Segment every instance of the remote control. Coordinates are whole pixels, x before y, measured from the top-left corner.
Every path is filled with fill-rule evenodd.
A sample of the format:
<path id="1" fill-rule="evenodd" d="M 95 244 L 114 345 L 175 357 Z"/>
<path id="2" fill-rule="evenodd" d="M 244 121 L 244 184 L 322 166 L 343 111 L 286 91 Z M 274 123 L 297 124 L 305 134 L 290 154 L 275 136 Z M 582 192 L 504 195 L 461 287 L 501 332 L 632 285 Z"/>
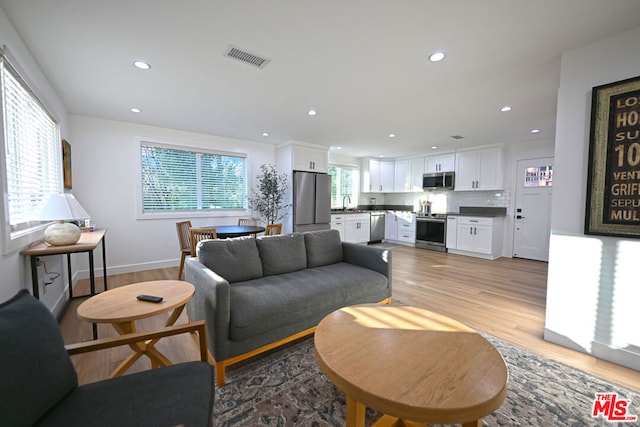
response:
<path id="1" fill-rule="evenodd" d="M 160 303 L 163 299 L 162 297 L 149 295 L 138 295 L 137 298 L 138 300 L 143 301 L 151 302 L 156 303 Z"/>

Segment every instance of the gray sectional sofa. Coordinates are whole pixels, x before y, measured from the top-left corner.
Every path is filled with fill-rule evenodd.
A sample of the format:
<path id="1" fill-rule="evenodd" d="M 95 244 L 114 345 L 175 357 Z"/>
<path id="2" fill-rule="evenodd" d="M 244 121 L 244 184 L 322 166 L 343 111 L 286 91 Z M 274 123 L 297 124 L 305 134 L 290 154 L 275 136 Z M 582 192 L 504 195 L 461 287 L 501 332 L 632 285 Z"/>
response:
<path id="1" fill-rule="evenodd" d="M 196 258 L 186 259 L 185 279 L 196 287 L 194 298 L 186 305 L 190 320 L 205 320 L 209 348 L 215 361 L 217 383 L 223 385 L 227 366 L 314 332 L 316 326 L 323 317 L 341 307 L 363 303 L 390 303 L 392 294 L 391 255 L 390 250 L 342 242 L 337 230 L 318 231 L 252 238 L 240 238 L 221 240 L 209 240 L 199 243 Z"/>

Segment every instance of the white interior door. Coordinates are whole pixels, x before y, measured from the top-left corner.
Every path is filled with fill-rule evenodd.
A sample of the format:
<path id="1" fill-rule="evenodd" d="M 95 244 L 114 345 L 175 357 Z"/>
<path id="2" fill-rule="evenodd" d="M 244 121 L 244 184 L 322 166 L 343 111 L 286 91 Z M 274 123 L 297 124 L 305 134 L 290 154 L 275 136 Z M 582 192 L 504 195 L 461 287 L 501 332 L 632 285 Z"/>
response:
<path id="1" fill-rule="evenodd" d="M 548 261 L 551 211 L 551 204 L 553 169 L 553 158 L 541 158 L 537 159 L 518 160 L 517 165 L 517 176 L 515 220 L 513 255 L 515 257 L 544 261 Z"/>

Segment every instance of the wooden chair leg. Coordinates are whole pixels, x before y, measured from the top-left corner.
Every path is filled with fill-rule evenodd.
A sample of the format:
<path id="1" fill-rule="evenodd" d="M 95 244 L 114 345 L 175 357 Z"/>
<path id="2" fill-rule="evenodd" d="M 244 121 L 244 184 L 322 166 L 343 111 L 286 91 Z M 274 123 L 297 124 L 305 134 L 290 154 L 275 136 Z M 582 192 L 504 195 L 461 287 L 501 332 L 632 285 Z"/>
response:
<path id="1" fill-rule="evenodd" d="M 216 360 L 215 364 L 216 378 L 216 382 L 218 386 L 223 386 L 225 382 L 225 367 L 224 362 L 217 362 Z"/>
<path id="2" fill-rule="evenodd" d="M 183 275 L 185 262 L 186 256 L 187 254 L 183 252 L 181 255 L 181 258 L 179 270 L 178 280 L 181 280 Z"/>

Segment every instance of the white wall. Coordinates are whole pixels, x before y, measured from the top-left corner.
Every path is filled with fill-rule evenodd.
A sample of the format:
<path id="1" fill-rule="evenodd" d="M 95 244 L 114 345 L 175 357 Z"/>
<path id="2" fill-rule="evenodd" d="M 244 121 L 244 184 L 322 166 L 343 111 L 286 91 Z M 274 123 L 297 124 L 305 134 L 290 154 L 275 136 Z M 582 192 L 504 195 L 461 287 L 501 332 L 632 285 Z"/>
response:
<path id="1" fill-rule="evenodd" d="M 0 10 L 0 45 L 6 45 L 8 52 L 21 75 L 44 102 L 60 124 L 61 138 L 69 138 L 67 113 L 61 101 L 29 52 L 2 10 Z M 17 249 L 8 253 L 3 252 L 0 256 L 0 275 L 2 279 L 0 283 L 0 302 L 9 299 L 19 290 L 25 288 L 31 290 L 31 277 L 28 259 L 18 254 L 22 248 Z M 46 288 L 40 287 L 40 298 L 51 310 L 57 314 L 61 312 L 63 305 L 65 284 L 62 276 L 51 285 Z M 49 271 L 61 272 L 65 270 L 62 257 L 50 256 L 45 259 Z M 0 226 L 0 231 L 4 237 L 8 225 L 3 222 Z M 4 204 L 0 202 L 0 217 L 5 218 Z M 41 233 L 30 238 L 26 245 L 42 237 Z M 1 149 L 0 155 L 4 155 L 4 149 Z M 4 180 L 4 173 L 0 174 Z M 40 273 L 44 273 L 41 268 Z"/>
<path id="2" fill-rule="evenodd" d="M 640 299 L 640 286 L 637 269 L 640 240 L 590 236 L 584 235 L 591 99 L 592 87 L 633 77 L 640 75 L 640 28 L 633 30 L 563 53 L 557 115 L 552 222 L 547 300 L 545 339 L 589 353 L 640 370 L 640 337 L 635 307 Z"/>
<path id="3" fill-rule="evenodd" d="M 97 227 L 107 227 L 106 244 L 108 275 L 159 268 L 178 265 L 180 254 L 175 222 L 190 218 L 194 226 L 236 224 L 238 216 L 249 216 L 248 212 L 238 211 L 228 214 L 219 213 L 206 217 L 186 217 L 163 219 L 136 219 L 136 185 L 139 178 L 137 173 L 140 160 L 138 138 L 149 138 L 167 143 L 196 148 L 204 148 L 247 153 L 249 188 L 255 188 L 255 177 L 259 172 L 259 165 L 265 163 L 275 163 L 275 149 L 272 145 L 216 136 L 107 120 L 79 115 L 70 115 L 73 173 L 73 192 L 90 215 Z M 80 269 L 81 277 L 88 277 L 88 264 L 85 257 L 74 263 L 74 270 Z M 95 267 L 102 266 L 99 260 Z"/>

